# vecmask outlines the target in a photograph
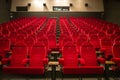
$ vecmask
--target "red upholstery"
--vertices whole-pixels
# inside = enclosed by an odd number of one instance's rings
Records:
[[[86,42],[84,43],[83,44],[81,47],[80,57],[81,55],[81,57],[84,61],[84,65],[79,67],[80,74],[102,74],[104,71],[103,67],[98,66],[97,61],[96,52],[95,54],[95,49],[91,43]]]
[[[115,38],[114,43],[120,44],[118,43],[120,43],[120,37],[119,36]]]
[[[49,48],[48,44],[49,46],[48,42],[48,38],[46,37],[40,37],[42,38],[38,38],[37,42],[39,43],[43,43],[46,47],[46,50],[50,49]]]
[[[1,37],[0,40],[0,56],[5,57],[6,53],[10,51],[10,44],[11,44],[9,39],[4,37]]]
[[[12,50],[12,54],[10,62],[10,65],[8,66],[3,67],[3,72],[8,73],[23,74],[27,72],[24,72],[27,60],[26,56],[27,58],[27,53],[28,51],[25,43],[16,43],[13,48]],[[16,72],[17,72],[18,73],[16,73]]]
[[[73,42],[71,38],[69,37],[65,37],[67,38],[63,38],[62,43],[60,48],[63,49],[64,46],[68,43],[72,43]]]
[[[73,70],[74,68],[78,68],[78,63],[79,59],[78,61],[78,56],[75,45],[72,43],[66,43],[64,47],[63,48],[62,54],[62,58],[59,59],[59,62],[62,66],[63,64],[63,73],[66,74],[67,74],[66,70],[69,68],[71,69],[69,70],[75,72]],[[71,71],[71,73],[72,73],[72,72]]]
[[[49,34],[48,36],[49,48],[52,49],[56,48],[56,36],[53,34]]]
[[[25,41],[27,46],[29,50],[30,51],[35,42],[35,39],[32,37],[28,37]]]
[[[77,54],[76,49],[75,43],[74,45],[72,42],[69,42],[65,44],[62,51],[63,56],[66,55],[70,55],[68,54],[73,55]]]
[[[120,69],[120,43],[115,43],[117,44],[114,44],[112,49],[113,55],[113,56],[112,60],[117,63],[117,64],[119,67]]]
[[[83,75],[86,74],[84,75],[89,74],[103,74],[103,67],[95,66],[80,66],[82,67],[77,68],[79,67],[64,67],[63,69],[63,73],[66,74],[81,74]]]
[[[5,37],[9,37],[10,33],[8,29],[3,29],[2,31],[2,35]]]
[[[47,64],[46,53],[46,48],[44,44],[36,43],[33,47],[30,54],[30,64],[28,69],[30,69],[29,72],[32,71],[33,71],[32,74],[44,74],[44,66],[46,62]]]
[[[101,32],[98,33],[99,40],[100,39],[101,39],[107,36],[106,35],[105,33],[101,31]]]
[[[82,36],[78,38],[76,43],[77,47],[77,51],[80,51],[80,48],[84,42],[87,42],[87,37],[85,36],[82,37]]]
[[[90,42],[93,44],[96,49],[100,49],[100,41],[97,35],[93,34],[95,35],[91,35],[90,38]]]
[[[112,57],[112,41],[107,37],[103,37],[105,38],[101,39],[100,43],[101,41],[101,51],[104,51],[104,55],[106,59],[108,59]]]
[[[63,46],[62,45],[62,42],[63,38],[68,37],[64,34],[60,34],[59,41],[59,47]]]
[[[17,32],[11,32],[10,37],[11,43],[13,46],[16,42]]]
[[[25,36],[21,34],[19,35],[17,35],[16,40],[16,42],[24,42],[25,40]]]
[[[96,66],[97,64],[97,60],[96,56],[95,49],[92,44],[86,42],[82,44],[84,45],[81,46],[81,48],[80,52],[81,50],[80,54],[81,58],[83,58],[85,62],[85,66]]]

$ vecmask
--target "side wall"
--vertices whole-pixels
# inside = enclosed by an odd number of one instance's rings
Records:
[[[68,17],[73,16],[80,17],[81,16],[92,17],[103,18],[103,17],[102,13],[103,14],[102,12],[11,12],[11,14],[13,17],[13,19],[24,16],[28,17],[33,16],[37,16],[38,17],[42,16],[53,17],[59,18],[60,16],[64,16]]]
[[[9,14],[10,8],[11,0],[0,0],[0,23],[6,22],[10,20]]]
[[[105,20],[113,23],[118,24],[120,25],[120,0],[104,0],[105,16],[104,14],[104,16]]]

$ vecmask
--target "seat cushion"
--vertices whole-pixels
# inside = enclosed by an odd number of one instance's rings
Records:
[[[3,71],[4,73],[13,74],[44,74],[44,67],[3,67]]]

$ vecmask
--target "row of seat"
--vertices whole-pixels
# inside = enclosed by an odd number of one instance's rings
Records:
[[[9,42],[9,50],[11,46],[11,52],[12,54],[8,57],[6,58],[5,56],[7,55],[6,51],[5,53],[0,53],[2,56],[2,61],[3,65],[6,65],[3,68],[3,72],[8,73],[26,74],[44,74],[44,64],[48,62],[47,58],[46,58],[48,55],[48,51],[53,50],[51,49],[55,48],[56,44],[56,37],[55,33],[56,27],[56,20],[55,18],[51,18],[47,19],[47,20],[46,24],[44,18],[40,18],[41,20],[43,19],[43,23],[41,22],[42,23],[38,22],[34,22],[36,23],[34,24],[38,26],[31,26],[33,27],[37,27],[38,29],[34,31],[34,36],[33,34],[27,37],[28,38],[23,38],[26,36],[22,35],[19,35],[20,38],[19,39],[15,41],[15,43],[11,45]],[[10,42],[10,41],[9,37],[1,37],[1,42],[2,46],[1,44],[2,49],[0,49],[5,51],[5,47],[7,46],[8,47],[7,43],[6,43],[5,39]],[[44,24],[42,27],[41,25],[44,23]],[[39,25],[36,24],[39,23]],[[23,72],[24,71],[26,72]]]
[[[39,18],[41,19],[34,18],[27,18],[26,20],[26,17],[24,21],[24,18],[22,18],[23,20],[20,19],[20,22],[21,22],[22,21],[23,23],[16,23],[17,22],[19,22],[19,21],[13,21],[14,22],[15,22],[12,26],[8,24],[10,24],[9,22],[5,24],[1,24],[2,32],[7,31],[7,33],[5,34],[2,33],[1,37],[0,35],[0,45],[1,43],[0,48],[0,56],[2,56],[2,57],[8,52],[10,52],[12,46],[16,43],[20,41],[26,41],[24,42],[28,43],[28,47],[30,43],[29,42],[30,39],[31,41],[34,40],[34,36],[39,29],[46,20],[46,18],[44,17]],[[17,29],[15,31],[11,31],[11,29],[9,29],[11,28],[13,27],[15,28],[13,29]],[[17,27],[15,26],[18,25],[19,25],[22,24],[21,26]],[[31,25],[34,23],[35,23],[35,25]],[[27,31],[29,30],[32,32]],[[32,19],[31,20],[31,21],[29,20]],[[12,22],[11,20],[11,24]],[[27,22],[29,21],[31,22]],[[22,27],[23,26],[25,27]],[[8,27],[9,27],[11,27],[9,28]]]
[[[28,47],[31,47],[34,43],[42,41],[45,43],[47,48],[49,47],[49,49],[54,48],[55,45],[56,47],[56,37],[55,33],[56,25],[56,19],[53,18],[48,20],[48,21],[44,27],[42,28],[41,26],[45,23],[46,19],[47,18],[41,17],[39,20],[34,23],[35,25],[32,24],[31,26],[28,26],[27,29],[29,28],[32,32],[32,34],[29,33],[29,30],[28,32],[26,31],[26,34],[29,36],[24,35],[24,30],[26,30],[26,29],[27,28],[22,29],[21,28],[21,33],[18,32],[20,31],[16,32],[18,31],[14,32],[11,32],[11,34],[12,35],[8,36],[1,35],[0,40],[0,45],[1,43],[0,48],[1,48],[0,51],[1,52],[0,55],[2,55],[2,58],[4,54],[5,55],[4,53],[8,52],[9,50],[10,52],[11,47],[14,46],[15,43],[20,42],[22,41],[26,43]]]
[[[110,35],[106,34],[107,29],[111,28],[110,27],[106,28],[105,33],[104,31],[104,27],[101,26],[108,26],[113,25],[105,22],[101,20],[94,18],[87,18],[81,17],[83,18],[78,18],[72,17],[68,19],[65,17],[60,17],[59,20],[60,33],[59,42],[57,45],[56,40],[56,31],[57,19],[55,18],[50,18],[42,17],[39,19],[34,17],[30,22],[31,17],[30,19],[24,18],[20,19],[20,23],[19,24],[19,19],[13,23],[9,24],[13,26],[21,24],[23,26],[16,27],[14,32],[17,32],[14,34],[19,34],[19,30],[21,34],[23,34],[25,30],[31,30],[30,34],[29,35],[29,31],[27,33],[27,37],[24,35],[20,35],[18,36],[19,38],[18,39],[12,36],[15,41],[13,44],[7,42],[11,42],[11,38],[8,37],[10,36],[4,36],[2,32],[2,36],[0,39],[0,44],[2,44],[0,52],[0,55],[4,58],[2,59],[3,63],[4,64],[9,66],[2,67],[4,72],[13,73],[18,73],[23,74],[22,70],[26,71],[25,75],[26,74],[32,74],[30,71],[33,70],[33,74],[42,74],[44,73],[44,60],[47,65],[47,61],[46,56],[48,55],[47,52],[49,52],[54,49],[59,48],[62,54],[62,58],[58,60],[60,61],[59,62],[63,67],[63,73],[68,74],[103,74],[104,70],[104,67],[98,66],[97,61],[102,62],[100,63],[105,64],[105,60],[111,60],[115,61],[118,66],[120,66],[119,61],[119,52],[118,54],[119,46],[119,38],[118,34],[116,34],[115,39],[111,40],[110,36],[113,36],[113,34]],[[105,59],[99,57],[98,60],[95,53],[96,49],[98,51],[103,51]],[[12,54],[11,53],[11,58],[5,58],[5,54],[7,50],[11,50]],[[115,30],[119,30],[118,26],[114,25],[113,29],[114,29],[114,33],[118,32]],[[9,44],[9,49],[5,48],[4,50],[3,47],[7,45],[5,44]],[[99,30],[99,26],[103,27]],[[10,65],[7,63],[10,62]],[[9,32],[12,33],[12,31]],[[44,44],[44,49],[43,47]]]
[[[115,43],[119,43],[120,39],[119,34],[120,30],[119,32],[120,28],[119,29],[118,25],[112,25],[112,23],[109,27],[109,24],[104,21],[100,20],[83,18],[80,19],[70,18],[71,22],[76,25],[77,28],[82,29],[83,32],[80,32],[86,35],[88,39],[88,41],[89,41],[93,44],[95,48],[99,48],[100,50],[101,51],[105,53],[104,56],[105,54],[106,59],[110,59],[108,58],[112,57],[112,47]],[[111,33],[107,33],[107,31],[110,29],[112,31]],[[77,21],[75,22],[74,20],[78,20],[79,23],[77,23]],[[101,26],[100,28],[95,26]],[[113,26],[112,28],[110,27]]]
[[[94,55],[96,49],[98,51],[102,51],[100,52],[104,53],[104,59],[103,58],[99,58],[100,62],[103,62],[104,64],[104,60],[115,61],[115,62],[119,68],[118,69],[120,68],[119,65],[120,65],[119,62],[120,61],[118,57],[119,53],[119,40],[120,42],[119,36],[119,32],[118,32],[120,28],[118,26],[110,24],[115,27],[111,29],[114,29],[114,34],[113,33],[109,34],[106,34],[106,29],[104,32],[104,27],[109,25],[109,23],[105,23],[107,22],[100,20],[95,19],[97,18],[78,18],[72,17],[68,19],[72,22],[71,23],[68,21],[66,17],[62,17],[61,19],[60,17],[60,28],[61,32],[60,39],[60,46],[62,42],[62,47],[61,47],[63,58],[60,59],[60,63],[62,64],[63,68],[63,72],[66,74],[89,74],[89,73],[91,74],[95,72],[98,72],[98,74],[102,73],[96,70],[100,70],[100,69],[95,69],[99,66],[95,65],[95,64],[97,61],[95,53]],[[80,56],[80,61],[84,62],[82,63],[85,64],[87,65],[85,66],[78,66],[78,64],[77,57],[75,53]],[[73,43],[75,44],[73,45],[77,47],[77,52],[75,48],[71,48],[72,47],[67,45],[67,49],[64,47],[66,47],[66,43],[70,43],[68,42]],[[96,28],[96,24],[97,26],[101,26],[102,28],[100,31],[99,28]],[[91,47],[89,50],[90,44],[93,45],[93,48]],[[64,57],[64,53],[68,54],[67,55],[67,57]],[[87,49],[82,50],[84,46]],[[76,58],[75,60],[73,56],[76,56]],[[63,62],[61,61],[65,59],[65,62]],[[77,64],[77,69],[76,67]],[[101,70],[102,71],[103,71],[103,69]],[[114,35],[114,39],[113,38]],[[103,25],[105,26],[102,26]],[[110,29],[110,26],[109,27]],[[70,48],[70,51],[69,49]],[[115,56],[116,55],[118,56]],[[81,59],[82,58],[84,59]],[[94,66],[94,69],[93,67]],[[96,66],[96,68],[95,67]]]
[[[14,74],[44,74],[45,70],[44,68],[45,64],[48,64],[48,60],[46,56],[47,56],[47,51],[45,45],[41,43],[38,43],[34,44],[30,51],[31,52],[27,52],[29,51],[27,45],[25,43],[21,42],[17,43],[16,43],[13,48],[12,51],[12,55],[8,58],[4,58],[2,59],[2,63],[4,64],[3,68],[3,72],[5,73]]]
[[[96,53],[94,47],[91,43],[87,42],[84,42],[82,46],[81,45],[81,50],[79,54],[80,56],[79,58],[78,55],[75,44],[73,43],[69,43],[71,42],[67,43],[66,43],[63,48],[62,53],[62,58],[59,59],[59,63],[63,66],[62,69],[64,74],[103,74],[104,72],[104,68],[102,65],[101,67],[99,63],[98,65],[98,60],[101,64],[105,64],[105,60],[102,58],[98,58],[96,57]]]

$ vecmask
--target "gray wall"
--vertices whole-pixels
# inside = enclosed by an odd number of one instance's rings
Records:
[[[105,13],[104,16],[105,20],[113,23],[118,24],[120,25],[120,0],[104,0],[104,6],[105,10],[104,8]]]
[[[82,16],[91,17],[103,18],[102,13],[103,12],[11,12],[11,16],[13,16],[13,19],[18,18],[24,16],[28,17],[33,16],[37,16],[38,17],[42,16],[53,17],[57,17],[57,18],[61,16],[66,16],[67,17],[74,16],[78,17]]]
[[[10,6],[11,0],[0,0],[0,23],[6,22],[10,20],[9,16]]]

